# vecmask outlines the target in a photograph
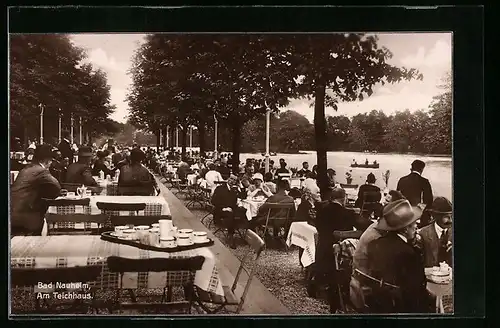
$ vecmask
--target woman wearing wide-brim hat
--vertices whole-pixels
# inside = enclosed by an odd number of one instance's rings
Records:
[[[430,297],[426,289],[426,280],[423,263],[420,252],[412,245],[417,229],[416,221],[420,218],[422,212],[418,207],[414,207],[406,200],[398,200],[387,205],[383,211],[383,217],[378,221],[377,229],[388,231],[386,235],[368,244],[367,252],[368,260],[368,272],[365,281],[373,290],[372,296],[366,300],[372,313],[426,313],[430,311]]]

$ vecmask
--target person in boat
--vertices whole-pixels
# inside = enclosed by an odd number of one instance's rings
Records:
[[[377,165],[378,164],[376,160],[374,160],[373,165]]]
[[[369,165],[369,162],[367,158],[365,161],[365,165]]]

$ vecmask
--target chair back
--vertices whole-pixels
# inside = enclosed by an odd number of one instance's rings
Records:
[[[129,196],[150,196],[155,194],[154,182],[151,182],[146,184],[142,184],[138,186],[118,186],[118,195]]]
[[[267,203],[268,210],[267,214],[266,223],[266,228],[268,223],[269,219],[276,220],[284,220],[286,224],[290,219],[291,216],[295,214],[295,204],[293,203]]]
[[[150,226],[155,223],[158,223],[159,220],[170,220],[172,219],[170,215],[144,216],[129,216],[124,215],[122,216],[112,215],[110,218],[113,227],[118,226],[134,225],[135,226],[144,225],[148,225]]]
[[[136,212],[141,211],[145,209],[146,205],[145,203],[113,203],[101,202],[97,202],[96,205],[98,209],[104,212],[109,211],[134,211]]]
[[[89,282],[97,280],[103,270],[103,265],[93,265],[91,266],[61,267],[53,268],[27,268],[25,267],[21,268],[11,267],[11,286],[21,287],[25,287],[38,285],[39,282],[44,283],[48,283],[59,282],[63,283],[74,282]]]
[[[380,192],[372,191],[367,191],[369,192],[364,192],[362,197],[363,197],[362,201],[361,210],[362,212],[367,210],[367,206],[370,207],[370,205],[378,204],[381,197],[381,196]],[[369,210],[371,211],[373,209],[368,209]]]
[[[87,234],[87,229],[90,229],[92,223],[96,223],[98,227],[96,232],[100,232],[101,227],[105,224],[108,218],[106,214],[99,214],[95,215],[74,213],[68,214],[61,214],[47,213],[45,218],[47,223],[47,231],[48,235],[59,234],[80,234],[80,231],[74,228],[74,224],[83,223],[83,232]],[[69,223],[70,227],[68,227]],[[73,227],[71,227],[72,223]]]
[[[62,206],[89,206],[90,202],[90,198],[74,199],[50,199],[42,198],[42,199],[46,204],[48,206],[57,206],[55,207]]]
[[[249,251],[247,252],[241,262],[233,283],[231,290],[234,293],[240,277],[242,271],[246,272],[248,276],[248,279],[245,285],[244,290],[237,308],[237,314],[241,311],[254,275],[257,268],[260,256],[265,246],[265,242],[263,241],[261,237],[251,230],[248,229],[246,232],[245,239],[250,247]],[[253,252],[254,256],[252,261],[250,256]]]

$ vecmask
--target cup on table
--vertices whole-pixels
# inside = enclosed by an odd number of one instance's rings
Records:
[[[177,245],[182,246],[190,245],[192,241],[191,240],[191,236],[188,234],[183,233],[179,233],[177,236]]]
[[[147,243],[149,240],[149,231],[147,231],[151,228],[149,226],[142,225],[140,226],[133,227],[136,231],[137,238],[139,239],[141,243]]]
[[[160,235],[159,228],[153,228],[149,229],[149,245],[154,246],[158,245],[160,242]]]
[[[85,191],[85,196],[88,197],[92,196],[92,190],[89,189]]]
[[[124,238],[128,240],[135,240],[137,239],[136,230],[134,229],[126,229],[122,231],[123,235]]]
[[[66,196],[67,195],[69,197],[75,197],[76,196],[75,192],[67,192]]]
[[[66,197],[68,194],[68,190],[64,189],[62,189],[60,190],[60,194],[62,197]]]
[[[171,233],[172,227],[173,225],[172,220],[159,220],[160,237],[163,237],[172,236]]]
[[[190,240],[192,240],[193,236],[193,230],[191,229],[180,229],[179,231],[179,235],[185,235],[189,236]]]
[[[114,230],[117,236],[123,236],[123,231],[128,229],[128,227],[126,226],[115,226],[115,229]]]
[[[166,236],[164,237],[160,237],[160,245],[161,247],[170,248],[176,247],[176,245],[175,238],[172,236]]]
[[[196,243],[201,243],[206,242],[208,241],[207,232],[199,231],[195,232],[193,232],[193,242]]]

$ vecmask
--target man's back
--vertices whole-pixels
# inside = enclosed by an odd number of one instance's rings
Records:
[[[230,207],[234,209],[237,203],[237,191],[233,188],[229,188],[226,184],[216,187],[211,200],[212,204],[219,210],[225,207]]]
[[[68,183],[79,184],[83,184],[89,186],[96,186],[97,184],[95,180],[93,179],[90,166],[79,162],[77,162],[70,165],[69,166],[66,173],[66,177],[65,182]]]
[[[423,203],[427,205],[427,208],[430,208],[433,200],[432,189],[428,179],[422,177],[417,173],[413,172],[408,175],[403,177],[398,181],[397,190],[401,192],[408,200],[412,206],[416,206],[420,203]]]
[[[118,182],[118,189],[119,193],[127,195],[151,195],[155,186],[155,182],[154,178],[147,168],[140,164],[136,164],[134,165],[124,165],[120,171]],[[128,187],[135,187],[139,189],[131,192]],[[127,190],[126,192],[123,190]]]
[[[367,248],[369,243],[383,236],[382,232],[376,229],[377,222],[370,225],[363,233],[360,238],[353,257],[353,269],[358,269],[365,273],[368,271],[367,258]]]

